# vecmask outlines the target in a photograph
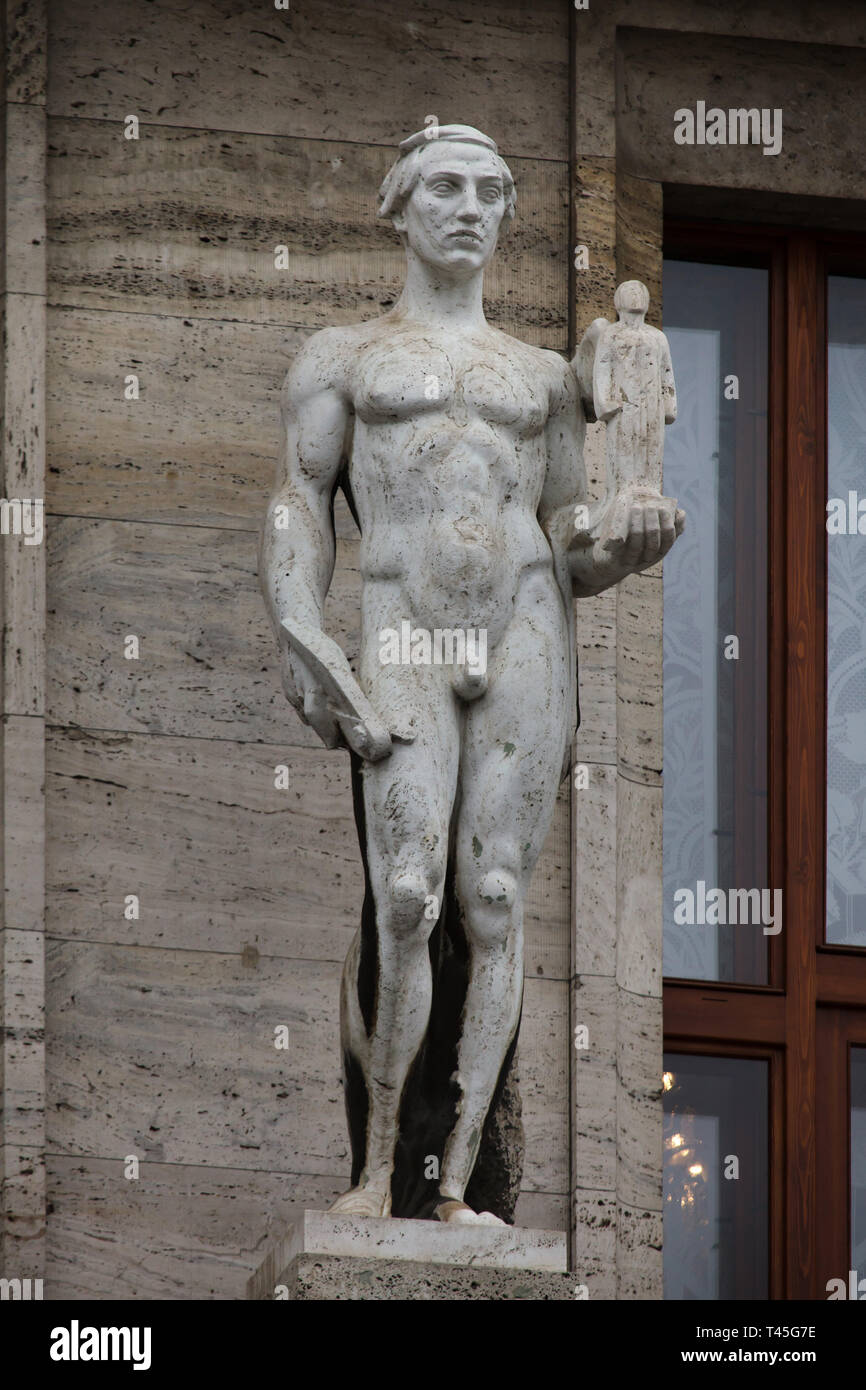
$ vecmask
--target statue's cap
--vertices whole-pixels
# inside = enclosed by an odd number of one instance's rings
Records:
[[[468,143],[483,146],[498,155],[497,145],[492,139],[476,128],[463,124],[441,125],[431,123],[422,130],[411,135],[399,143],[400,157],[407,155],[415,148],[443,141]]]

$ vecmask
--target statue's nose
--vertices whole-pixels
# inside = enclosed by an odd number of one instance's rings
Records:
[[[481,207],[475,195],[470,193],[466,195],[459,210],[458,215],[462,221],[476,221],[480,219],[481,215]]]

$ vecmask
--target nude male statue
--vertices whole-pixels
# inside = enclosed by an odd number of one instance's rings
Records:
[[[378,1218],[390,1215],[402,1101],[428,1035],[436,989],[429,942],[448,894],[457,902],[466,965],[439,1178],[426,1214],[455,1225],[498,1220],[464,1202],[491,1101],[518,1027],[522,1000],[524,899],[548,829],[577,717],[572,595],[592,595],[657,562],[672,545],[684,522],[675,502],[645,487],[620,490],[582,534],[575,534],[575,505],[586,502],[581,394],[591,402],[591,389],[558,354],[521,343],[485,322],[481,281],[503,223],[515,213],[514,181],[491,139],[472,127],[452,125],[408,137],[381,188],[381,215],[391,219],[406,249],[406,285],[395,308],[376,320],[315,333],[294,359],[284,391],[284,447],[262,538],[260,574],[280,646],[285,694],[328,747],[348,744],[357,776],[358,814],[368,885],[365,928],[349,952],[343,979],[342,1027],[348,1086],[362,1096],[355,1183],[331,1210]],[[289,631],[318,633],[336,556],[331,500],[338,484],[344,488],[361,533],[362,623],[358,684],[388,732],[374,738],[354,710],[342,709],[319,664],[293,649]],[[381,664],[379,634],[406,621],[422,629],[484,629],[487,642],[486,672],[457,665]]]

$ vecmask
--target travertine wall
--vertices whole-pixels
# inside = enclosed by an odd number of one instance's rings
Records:
[[[3,879],[0,912],[0,1266],[12,1278],[38,1277],[43,1273],[45,1216],[44,1043],[44,900],[45,844],[44,793],[45,674],[44,662],[45,548],[11,532],[0,537],[0,608],[3,630],[0,670],[2,693],[2,739],[0,745],[0,869]],[[40,7],[7,2],[0,10],[3,91],[0,138],[0,317],[3,335],[0,368],[0,484],[3,500],[32,500],[44,497],[45,450],[44,373],[45,319],[45,75],[44,20]]]
[[[301,1206],[323,1206],[348,1183],[349,1159],[340,1085],[337,980],[361,908],[362,882],[344,754],[325,752],[285,703],[256,575],[256,541],[278,450],[277,395],[293,350],[316,327],[374,316],[395,300],[403,264],[397,236],[376,221],[376,192],[398,142],[429,114],[475,123],[495,136],[518,181],[519,218],[487,286],[490,318],[519,336],[556,349],[568,346],[567,8],[557,0],[541,6],[439,4],[293,5],[289,13],[250,3],[145,6],[107,1],[49,8],[48,163],[48,488],[47,993],[48,1291],[54,1296],[238,1297],[267,1244]],[[520,1221],[563,1229],[567,1221],[569,806],[565,792],[533,892],[521,1061],[528,1157]],[[329,607],[329,629],[353,656],[359,635],[356,528],[342,505],[337,575]],[[123,1157],[142,1159],[139,1181],[124,1180]],[[140,636],[140,659],[124,660],[125,635]],[[139,141],[122,138],[127,114],[141,120]],[[123,399],[127,374],[140,377],[140,400]],[[139,895],[140,920],[124,919],[124,898]],[[289,1050],[274,1049],[274,1027],[289,1025]],[[274,768],[289,765],[290,790],[275,789]],[[274,269],[275,246],[288,246],[289,270]]]
[[[5,1099],[1,1138],[5,1273],[46,1276],[49,1297],[239,1297],[264,1248],[302,1206],[323,1206],[345,1183],[350,1166],[339,1085],[337,978],[360,905],[361,878],[344,755],[325,753],[284,703],[255,572],[256,535],[277,454],[277,395],[291,353],[313,328],[374,316],[394,300],[402,267],[398,241],[375,220],[376,189],[399,139],[430,115],[476,123],[497,139],[518,180],[518,216],[487,285],[490,318],[519,337],[565,351],[596,314],[609,315],[617,279],[644,278],[660,323],[663,183],[863,197],[837,141],[858,126],[866,11],[839,0],[822,4],[819,35],[812,0],[723,5],[695,0],[607,0],[580,12],[564,0],[373,0],[274,7],[266,0],[78,0],[7,0],[4,168],[5,496],[47,496],[47,546],[2,540],[4,928],[0,949]],[[573,1267],[595,1298],[661,1296],[661,576],[649,572],[578,608],[582,723],[577,750],[590,784],[561,802],[532,893],[521,1061],[528,1157],[519,1221],[572,1231]],[[803,119],[787,124],[785,162],[742,151],[679,148],[670,137],[671,110],[706,96],[711,77],[739,104],[773,105],[793,85]],[[329,627],[351,655],[357,642],[356,535],[344,507]],[[596,426],[586,451],[595,488],[603,465]],[[573,242],[589,247],[589,270],[571,272]],[[576,1023],[589,1025],[589,1049],[570,1047]],[[289,1050],[273,1048],[274,1026],[289,1026]],[[140,637],[139,660],[123,659],[126,635]],[[125,1156],[142,1160],[139,1180],[123,1178]],[[274,767],[289,765],[289,791],[274,788]],[[140,378],[139,400],[123,399],[128,374]],[[124,918],[126,895],[139,895],[140,918]],[[122,138],[128,115],[141,121],[138,141]],[[274,270],[275,246],[288,247],[289,269]]]

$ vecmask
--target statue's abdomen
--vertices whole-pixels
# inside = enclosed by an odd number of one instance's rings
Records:
[[[390,458],[380,446],[368,454],[366,482],[355,489],[362,511],[362,569],[366,579],[399,580],[409,611],[399,615],[426,629],[485,627],[489,648],[501,638],[511,618],[521,572],[529,565],[549,558],[549,548],[534,516],[545,466],[542,451],[534,441],[518,450],[506,429],[476,419],[464,428],[440,418],[406,430]],[[387,497],[389,526],[384,526],[382,499]]]

